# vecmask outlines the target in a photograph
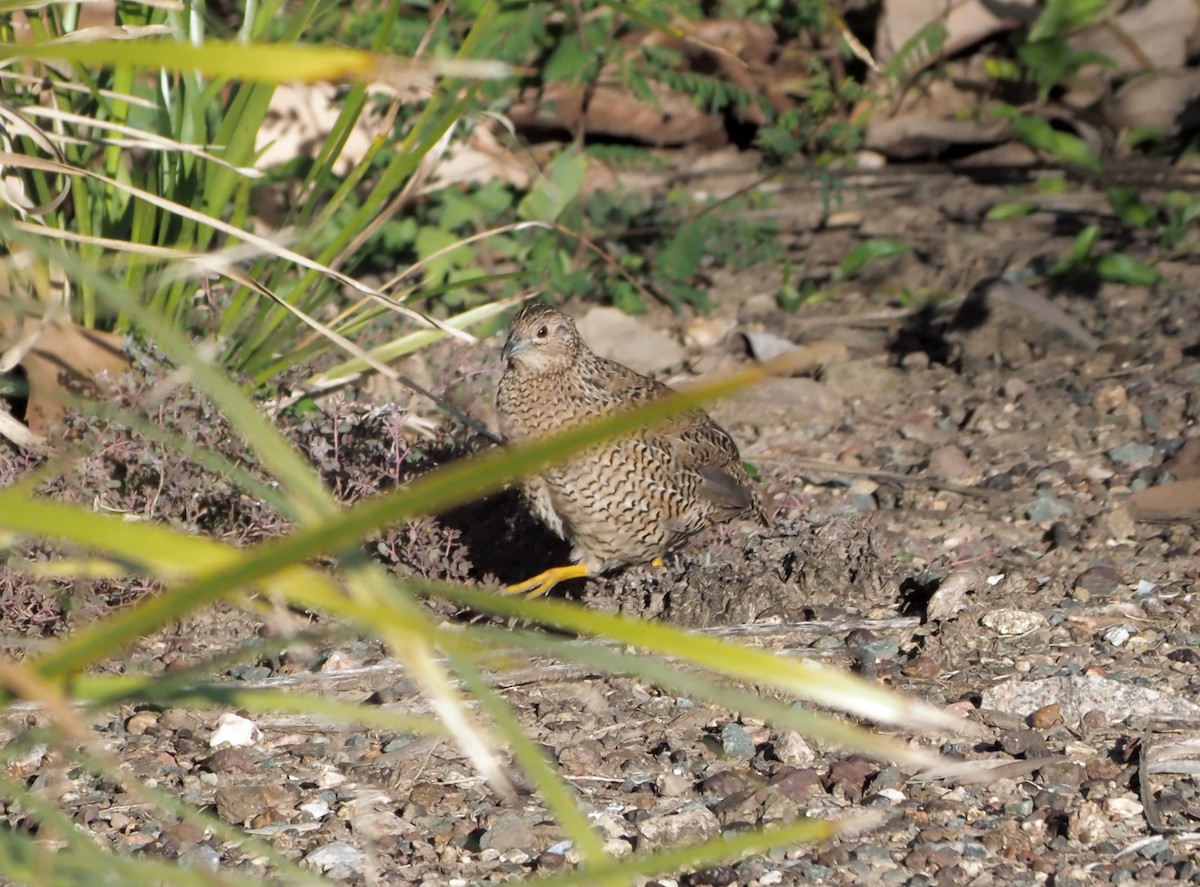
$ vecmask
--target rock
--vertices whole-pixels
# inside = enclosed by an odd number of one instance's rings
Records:
[[[612,307],[596,307],[576,322],[579,332],[595,353],[630,367],[644,374],[653,375],[683,363],[687,352],[678,342],[641,320]]]
[[[799,732],[789,730],[781,733],[774,743],[774,754],[782,762],[792,767],[805,767],[815,762],[817,755],[810,745]]]
[[[1200,480],[1200,437],[1193,437],[1186,440],[1169,460],[1165,463],[1164,468],[1177,480]]]
[[[1044,730],[1063,724],[1063,718],[1061,707],[1054,702],[1035,710],[1029,717],[1030,726],[1037,730]]]
[[[770,780],[769,785],[771,790],[797,804],[805,804],[811,796],[825,793],[818,773],[812,768],[787,768]]]
[[[158,723],[159,717],[155,712],[149,711],[140,711],[131,716],[126,722],[126,729],[129,734],[134,735],[143,735],[151,728]]]
[[[984,689],[980,707],[1027,715],[1044,706],[1055,703],[1060,705],[1065,725],[1072,728],[1079,724],[1083,713],[1093,710],[1102,712],[1110,723],[1117,723],[1131,717],[1148,720],[1168,718],[1200,718],[1200,705],[1171,693],[1114,680],[1097,674],[1086,674],[1075,676],[1032,680],[1026,677],[1014,678]]]
[[[722,747],[725,754],[732,757],[749,758],[754,756],[756,750],[753,742],[744,727],[734,722],[728,722],[722,727],[720,735]]]
[[[1074,588],[1086,590],[1090,595],[1106,596],[1125,590],[1125,580],[1114,567],[1106,565],[1100,565],[1089,568],[1078,575],[1074,583]]]
[[[177,862],[180,867],[197,871],[213,873],[219,870],[221,858],[217,850],[205,844],[199,844],[186,850],[179,855]]]
[[[797,348],[796,343],[768,331],[742,331],[741,335],[745,340],[751,354],[757,361],[768,361],[783,354],[795,351]]]
[[[946,445],[935,450],[930,454],[928,470],[931,475],[947,480],[961,480],[973,478],[978,474],[961,448],[953,445]]]
[[[861,401],[867,403],[873,403],[887,396],[901,384],[903,376],[898,372],[873,358],[865,358],[833,364],[827,368],[823,380],[826,386],[836,395],[848,401]]]
[[[258,762],[244,749],[223,746],[206,759],[204,763],[205,769],[213,773],[248,773],[255,772],[258,768]]]
[[[672,772],[659,775],[654,781],[659,797],[682,797],[690,794],[693,788],[693,780],[685,775]]]
[[[321,798],[317,798],[313,800],[299,805],[299,810],[307,815],[314,821],[319,821],[323,819],[332,812],[328,802]]]
[[[765,789],[748,789],[725,797],[713,806],[712,812],[723,829],[744,827],[760,822],[766,796]]]
[[[748,786],[747,780],[742,776],[732,771],[720,771],[706,778],[702,784],[702,791],[706,794],[725,796],[746,790]]]
[[[270,816],[274,819],[287,817],[282,815],[291,811],[299,797],[299,790],[289,785],[265,785],[259,786],[232,785],[219,787],[214,794],[214,801],[218,815],[222,820],[234,824],[241,824],[265,815]]]
[[[676,846],[683,843],[692,843],[714,836],[720,832],[720,825],[714,813],[705,807],[662,816],[652,817],[637,824],[639,843],[646,849],[656,849]]]
[[[720,865],[711,867],[695,872],[689,880],[690,887],[726,887],[738,881],[739,877],[737,870],[731,865]]]
[[[1130,466],[1139,466],[1149,464],[1156,457],[1156,451],[1153,445],[1130,442],[1111,449],[1106,453],[1115,464]]]
[[[700,316],[693,319],[689,324],[684,334],[685,344],[689,347],[702,350],[710,349],[721,343],[732,328],[733,324],[710,316]]]
[[[303,858],[303,863],[308,867],[317,871],[334,880],[348,880],[353,876],[362,872],[365,862],[365,854],[348,843],[340,841],[335,841],[312,851]]]
[[[586,740],[566,746],[557,752],[558,761],[563,772],[569,775],[595,775],[600,769],[605,756],[604,746],[597,740]]]
[[[920,655],[906,663],[901,670],[904,676],[919,679],[930,679],[936,677],[940,674],[940,667],[936,660],[926,655]]]
[[[211,748],[217,748],[224,745],[236,747],[243,747],[253,745],[262,740],[262,734],[258,727],[250,720],[230,712],[224,712],[218,719],[216,728],[213,732],[209,742]]]
[[[933,595],[929,599],[926,614],[929,622],[937,622],[949,620],[958,612],[966,608],[965,598],[968,592],[977,591],[986,587],[988,582],[985,570],[980,565],[964,564],[954,568],[942,579]]]
[[[1041,493],[1033,500],[1022,507],[1022,513],[1035,523],[1045,523],[1071,516],[1074,509],[1068,504],[1047,493]]]
[[[481,850],[495,850],[501,852],[512,850],[530,850],[535,841],[533,829],[530,823],[522,816],[516,813],[507,812],[500,815],[481,836],[479,844]]]
[[[1096,730],[1103,729],[1107,724],[1107,719],[1103,711],[1095,709],[1091,709],[1082,714],[1081,721],[1083,727],[1090,730]]]
[[[1071,788],[1079,788],[1086,777],[1086,768],[1082,763],[1075,761],[1056,761],[1044,765],[1038,770],[1045,784],[1054,784]]]
[[[1040,734],[1033,730],[1027,729],[1006,729],[999,731],[997,738],[1001,749],[1010,755],[1031,758],[1043,757],[1050,754],[1050,750],[1046,741]]]
[[[980,620],[983,625],[1002,636],[1017,636],[1048,627],[1048,622],[1045,616],[1036,612],[1021,610],[1014,608],[1001,608],[986,614]]]
[[[831,793],[837,791],[848,800],[855,801],[861,800],[869,778],[879,771],[879,765],[864,758],[853,757],[834,762],[830,768],[825,781],[826,789]]]

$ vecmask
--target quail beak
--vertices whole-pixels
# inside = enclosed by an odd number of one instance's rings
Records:
[[[516,336],[510,336],[507,340],[502,351],[502,358],[507,362],[511,362],[512,358],[528,348],[530,343],[528,341]]]

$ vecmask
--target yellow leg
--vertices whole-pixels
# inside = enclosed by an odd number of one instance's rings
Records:
[[[581,563],[549,569],[523,582],[508,586],[504,591],[505,594],[522,594],[530,598],[535,598],[546,594],[558,583],[571,579],[589,576],[588,568]]]
[[[652,567],[659,568],[663,567],[664,565],[663,559],[661,557],[657,557],[652,560],[650,564]]]

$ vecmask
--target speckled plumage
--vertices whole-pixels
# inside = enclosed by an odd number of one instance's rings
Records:
[[[525,482],[525,493],[532,510],[550,528],[572,544],[572,559],[593,575],[624,565],[651,561],[692,535],[720,522],[739,517],[766,519],[732,438],[703,411],[697,410],[631,436],[600,445]],[[501,431],[508,442],[519,443],[663,396],[672,389],[623,365],[598,356],[587,347],[570,318],[553,307],[538,304],[527,306],[513,318],[504,352],[508,366],[500,381],[497,401]]]

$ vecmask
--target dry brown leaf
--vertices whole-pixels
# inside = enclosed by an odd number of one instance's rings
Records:
[[[496,179],[508,183],[521,190],[529,188],[537,171],[533,164],[528,163],[498,140],[494,131],[496,123],[482,120],[472,130],[465,140],[452,143],[447,149],[444,159],[437,166],[428,182],[421,191],[425,193],[460,184],[485,184]]]
[[[948,33],[939,55],[923,58],[908,71],[911,75],[940,59],[953,56],[995,34],[1032,22],[1040,10],[1038,0],[1017,0],[1003,4],[988,3],[984,0],[969,0],[963,3],[946,4],[943,0],[886,0],[877,33],[875,54],[882,64],[890,61],[905,43],[931,22],[941,18]]]
[[[596,85],[577,88],[558,83],[523,91],[508,115],[518,128],[576,130],[582,127],[590,133],[630,139],[657,146],[700,144],[711,148],[727,141],[723,115],[703,112],[688,95],[659,84],[652,85],[656,101],[643,101],[617,85],[616,66],[611,64],[602,70]],[[777,111],[792,107],[793,101],[781,84],[793,82],[774,67],[778,38],[771,27],[743,21],[705,20],[686,23],[686,38],[657,31],[636,32],[622,39],[620,53],[633,56],[643,46],[667,47],[681,54],[685,70],[718,75],[745,92],[765,96]],[[766,114],[752,103],[734,112],[747,122],[758,125],[768,122]]]
[[[588,133],[631,139],[657,146],[698,143],[717,146],[725,140],[724,122],[719,115],[703,113],[686,95],[661,87],[654,87],[658,105],[642,101],[615,86],[599,85],[589,90],[552,83],[541,91],[527,90],[520,93],[508,116],[518,128],[576,131],[582,125]]]
[[[1176,135],[1180,130],[1194,128],[1200,120],[1197,113],[1197,100],[1200,96],[1200,70],[1186,69],[1171,71],[1153,71],[1137,77],[1122,85],[1111,98],[1104,103],[1103,110],[1109,124],[1118,128],[1152,127],[1167,136]]]
[[[1000,119],[987,122],[987,118],[977,115],[980,100],[977,91],[961,85],[965,80],[956,76],[931,81],[920,91],[910,89],[893,115],[875,114],[869,119],[865,139],[866,147],[896,158],[909,158],[932,155],[952,145],[992,145],[1008,139],[1008,124]]]
[[[31,317],[14,324],[14,316],[0,316],[0,343],[5,351],[14,344],[36,333],[33,343],[18,363],[26,375],[29,391],[25,420],[33,434],[47,436],[58,428],[67,407],[74,399],[96,397],[100,391],[98,384],[106,375],[114,379],[131,366],[121,349],[119,336],[78,326],[69,320],[47,323],[38,331],[39,321]]]
[[[1200,8],[1197,4],[1175,0],[1151,0],[1143,5],[1130,5],[1111,22],[1100,20],[1069,39],[1075,50],[1099,53],[1115,63],[1115,68],[1096,66],[1096,74],[1106,82],[1116,74],[1130,74],[1153,68],[1158,71],[1168,71],[1182,68],[1187,64],[1189,43],[1200,33]]]
[[[331,84],[285,84],[276,88],[263,123],[256,136],[257,167],[264,170],[302,156],[315,157],[342,109],[336,100],[336,87]],[[365,112],[353,128],[334,164],[334,173],[344,176],[362,160],[372,141],[371,122],[375,117]]]

